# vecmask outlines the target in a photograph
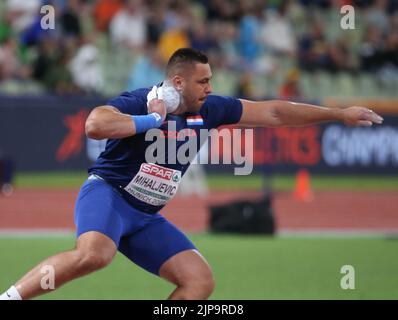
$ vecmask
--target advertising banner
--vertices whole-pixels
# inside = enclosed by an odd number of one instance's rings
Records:
[[[338,123],[332,123],[295,128],[256,128],[251,132],[243,130],[238,139],[223,140],[222,135],[215,139],[210,139],[208,153],[209,157],[219,156],[218,164],[209,164],[205,167],[211,171],[230,171],[243,163],[233,165],[235,157],[231,156],[238,145],[245,162],[252,162],[254,171],[263,168],[280,173],[292,173],[304,167],[315,173],[340,174],[394,174],[398,172],[398,116],[384,116],[384,124],[370,127],[348,127]],[[22,171],[85,170],[105,147],[106,141],[98,141],[86,138],[84,128],[85,121],[90,111],[96,106],[105,104],[106,100],[98,98],[66,97],[62,99],[58,97],[11,97],[0,97],[0,153],[12,159],[17,170]],[[233,130],[237,127],[227,127],[222,130]],[[228,164],[227,158],[232,160],[232,165]],[[248,142],[248,132],[252,141]]]

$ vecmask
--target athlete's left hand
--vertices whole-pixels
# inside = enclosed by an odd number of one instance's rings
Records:
[[[372,126],[373,123],[378,124],[382,124],[383,118],[377,114],[373,111],[367,108],[358,106],[354,106],[342,110],[343,116],[343,121],[346,125],[355,126]]]

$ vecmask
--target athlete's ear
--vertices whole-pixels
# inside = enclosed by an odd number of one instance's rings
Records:
[[[182,91],[182,90],[184,86],[184,80],[180,75],[176,75],[172,78],[172,82],[174,87],[177,91]]]

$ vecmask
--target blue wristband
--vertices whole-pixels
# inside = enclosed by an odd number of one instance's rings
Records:
[[[149,129],[156,128],[160,127],[162,123],[163,122],[161,117],[158,113],[154,112],[147,115],[132,115],[131,117],[135,124],[136,132],[136,133],[140,133],[148,131]]]

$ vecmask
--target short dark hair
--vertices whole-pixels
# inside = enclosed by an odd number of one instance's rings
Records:
[[[208,57],[202,52],[198,50],[191,48],[180,48],[174,52],[168,61],[166,68],[166,76],[170,76],[178,70],[190,65],[197,63],[208,64]]]

